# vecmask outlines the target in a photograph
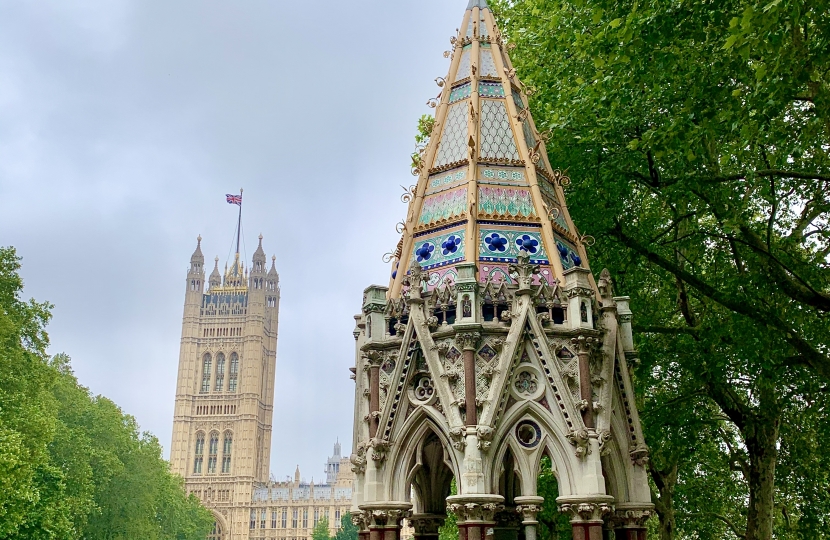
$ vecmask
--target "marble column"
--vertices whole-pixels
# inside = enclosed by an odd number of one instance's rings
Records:
[[[503,497],[499,495],[491,495],[482,494],[478,495],[464,495],[447,497],[448,510],[456,514],[459,531],[459,540],[494,540],[495,514],[503,509]]]
[[[408,518],[410,526],[414,529],[413,540],[438,540],[440,527],[445,523],[446,515],[428,514],[414,514]]]
[[[614,511],[613,496],[597,496],[592,498],[558,500],[560,511],[570,515],[573,534],[573,540],[603,540],[603,530],[606,518],[610,518]]]
[[[520,496],[514,498],[516,505],[516,512],[520,514],[522,519],[522,525],[524,528],[525,540],[537,540],[537,530],[538,522],[536,518],[544,501],[544,497],[534,496]]]
[[[640,505],[636,506],[632,505],[619,504],[612,519],[615,533],[615,540],[646,540],[647,536],[647,530],[646,523],[653,513],[653,505]]]

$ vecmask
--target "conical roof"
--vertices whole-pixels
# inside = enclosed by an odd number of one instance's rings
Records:
[[[515,262],[521,250],[527,251],[532,262],[541,266],[540,279],[564,281],[564,271],[576,266],[588,267],[585,252],[567,209],[562,188],[569,180],[549,163],[542,137],[537,130],[529,112],[524,88],[516,76],[492,13],[485,0],[470,0],[454,45],[450,67],[436,111],[434,128],[429,143],[421,155],[420,167],[415,169],[418,179],[411,198],[402,239],[393,264],[391,296],[399,297],[405,270],[414,258],[428,272],[430,287],[458,279],[457,264],[473,263],[477,264],[479,281],[512,282],[507,265]]]

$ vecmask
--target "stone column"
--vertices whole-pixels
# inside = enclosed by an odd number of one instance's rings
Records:
[[[465,328],[461,332],[456,324],[456,342],[463,350],[462,354],[464,370],[465,388],[465,402],[466,426],[477,426],[476,384],[475,363],[475,355],[477,347],[481,334],[477,330],[477,326],[471,329]]]
[[[440,527],[445,523],[446,515],[426,514],[413,514],[409,519],[410,526],[412,526],[414,530],[413,540],[438,540]]]
[[[598,342],[592,337],[578,336],[571,340],[577,351],[578,358],[579,376],[582,415],[584,424],[588,430],[592,430],[596,427],[594,410],[593,409],[593,390],[590,361],[592,350]]]
[[[622,504],[617,507],[613,520],[615,535],[614,540],[647,540],[647,530],[646,523],[653,513],[653,505],[634,505]]]
[[[516,512],[521,515],[525,534],[525,540],[537,540],[537,528],[538,522],[535,518],[541,510],[541,506],[545,498],[538,496],[520,496],[514,498],[516,505]]]
[[[447,497],[448,509],[458,516],[459,540],[494,540],[495,514],[503,508],[503,497],[499,495],[464,495]]]
[[[603,540],[603,529],[605,517],[610,517],[614,510],[612,496],[600,496],[587,499],[558,499],[560,511],[570,514],[573,533],[573,540]]]
[[[506,507],[495,515],[494,540],[525,540],[520,533],[522,528],[521,521],[521,517],[517,512],[517,507]]]

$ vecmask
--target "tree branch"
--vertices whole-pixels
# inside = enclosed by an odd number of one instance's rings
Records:
[[[674,516],[682,518],[701,517],[713,517],[725,523],[738,538],[746,538],[746,533],[741,531],[730,519],[723,515],[712,512],[702,512],[700,513],[678,513]]]

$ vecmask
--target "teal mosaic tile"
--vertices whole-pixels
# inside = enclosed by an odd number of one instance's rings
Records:
[[[450,95],[449,102],[454,103],[463,99],[469,98],[471,94],[471,82],[466,83],[452,89]]]
[[[501,83],[495,82],[483,82],[485,81],[479,83],[479,94],[481,97],[498,98],[504,98],[505,96],[503,87]]]
[[[556,236],[555,240],[564,271],[574,267],[582,267],[582,260],[575,246],[571,243],[565,240],[560,237]]]

